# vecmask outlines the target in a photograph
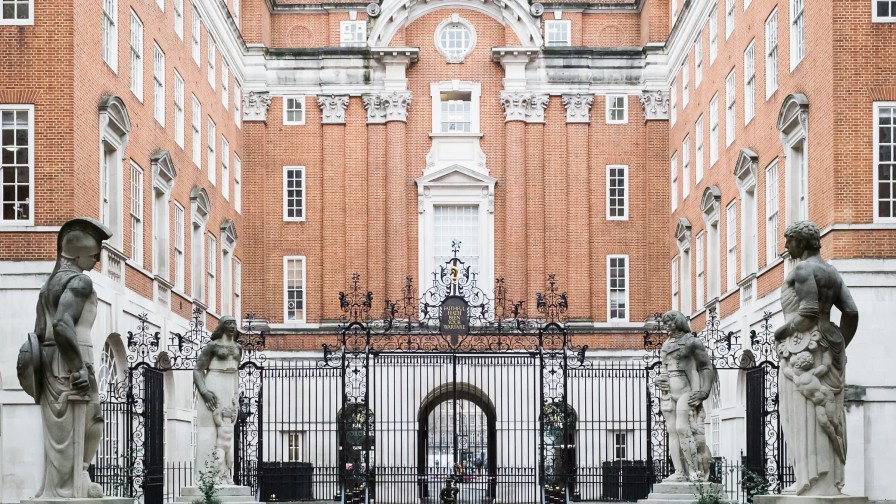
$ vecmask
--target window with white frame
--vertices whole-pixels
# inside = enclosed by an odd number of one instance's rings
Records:
[[[780,138],[785,158],[785,177],[784,181],[785,195],[785,224],[808,219],[808,184],[808,141],[806,125],[808,124],[808,101],[804,95],[796,93],[788,96],[782,105],[777,124],[780,131]]]
[[[682,199],[686,198],[689,194],[690,188],[690,161],[689,148],[690,140],[689,135],[686,135],[682,142],[681,149],[682,175]]]
[[[696,288],[695,292],[696,300],[696,306],[701,309],[705,303],[706,278],[705,273],[705,233],[702,232],[696,236],[695,253],[695,259],[696,265],[695,269],[696,281]]]
[[[283,116],[284,125],[305,125],[305,96],[298,96],[296,97],[284,97],[283,100],[284,107]]]
[[[100,106],[100,196],[100,220],[112,230],[113,236],[107,243],[120,251],[125,252],[123,240],[125,227],[123,223],[124,209],[124,169],[123,165],[124,151],[128,138],[130,127],[123,104],[112,99],[104,99]],[[2,155],[7,157],[10,151],[4,147]],[[33,156],[30,161],[33,168]],[[4,187],[4,192],[10,190]]]
[[[726,281],[727,289],[731,290],[735,288],[737,284],[737,216],[736,202],[732,201],[726,209]]]
[[[192,95],[192,114],[191,119],[192,139],[192,143],[191,147],[192,151],[192,159],[197,168],[201,168],[201,104],[195,95]]]
[[[220,296],[220,303],[221,307],[220,312],[223,315],[233,315],[233,294],[232,290],[233,246],[236,244],[231,242],[229,246],[224,246],[227,241],[224,237],[224,232],[222,229],[221,263]]]
[[[680,262],[680,257],[676,256],[672,261],[671,270],[671,294],[672,310],[680,310],[679,297],[679,290],[680,268],[679,266]]]
[[[198,66],[200,65],[201,49],[201,18],[200,18],[194,7],[192,14],[191,25],[191,54],[194,61]]]
[[[130,88],[135,97],[142,102],[143,100],[143,26],[142,21],[132,9],[130,24],[131,29],[130,44],[130,76],[131,80],[130,84]]]
[[[221,74],[221,101],[226,111],[228,109],[229,105],[230,90],[229,85],[229,67],[227,63],[223,61],[222,57]]]
[[[479,205],[434,205],[434,265],[442,265],[452,257],[452,240],[459,240],[462,244],[458,257],[477,274],[481,274],[480,253],[480,230]]]
[[[670,87],[670,105],[669,109],[670,119],[670,124],[674,125],[677,119],[677,76],[673,80]]]
[[[732,69],[726,79],[726,147],[731,145],[735,139],[735,103],[736,99],[735,90],[735,69]]]
[[[100,189],[101,202],[100,211],[100,220],[115,232],[120,233],[122,228],[121,221],[121,208],[122,168],[121,164],[122,156],[121,147],[104,139],[102,144],[103,154],[101,162]],[[121,239],[115,243],[121,248]]]
[[[242,198],[241,189],[241,158],[234,152],[234,194],[233,201],[234,209],[239,213],[241,213],[241,202]]]
[[[207,166],[208,178],[212,185],[216,185],[217,182],[216,177],[216,141],[216,125],[209,115],[207,122]]]
[[[184,25],[183,4],[183,0],[174,0],[174,30],[179,39],[183,41],[184,35]]]
[[[608,303],[608,320],[613,321],[627,321],[629,316],[628,305],[628,255],[611,255],[607,257],[607,267],[608,291],[607,295]]]
[[[735,20],[734,21],[735,11],[735,0],[726,0],[726,14],[725,18],[726,32],[726,40],[730,37],[734,30]]]
[[[0,3],[0,25],[33,25],[33,0],[2,0]]]
[[[687,315],[692,313],[691,303],[692,303],[691,293],[693,280],[691,276],[690,243],[686,242],[684,247],[680,248],[681,252],[679,286],[680,293],[679,297],[680,301],[680,311]]]
[[[233,258],[233,299],[234,297],[233,312],[234,315],[239,321],[242,317],[241,300],[241,285],[242,281],[241,262],[238,258]]]
[[[682,110],[688,105],[689,101],[689,60],[686,56],[681,68],[682,84]]]
[[[468,21],[462,18],[457,14],[453,14],[451,17],[445,20],[437,27],[435,35],[435,42],[437,50],[445,57],[448,63],[461,63],[472,51],[475,45],[476,39],[476,33],[472,24]]]
[[[703,177],[704,171],[704,130],[703,115],[701,114],[698,118],[695,125],[695,184],[699,184]]]
[[[214,235],[209,232],[207,244],[208,248],[206,253],[207,261],[207,305],[210,312],[216,312],[216,291],[217,287],[216,282],[217,258],[217,241]]]
[[[758,233],[755,176],[748,185],[743,186],[741,190],[741,237],[742,248],[741,252],[742,278],[757,272],[758,268],[758,262],[757,258],[758,250]]]
[[[229,200],[230,176],[229,164],[230,150],[229,142],[224,138],[222,136],[221,155],[221,164],[222,168],[221,177],[221,192],[225,200]]]
[[[718,7],[714,5],[709,17],[709,61],[710,65],[715,61],[718,52],[717,48],[718,30]]]
[[[545,20],[545,47],[552,47],[571,46],[571,20]]]
[[[242,123],[242,91],[240,86],[236,84],[235,80],[234,87],[233,99],[234,109],[234,121],[238,128],[240,128]]]
[[[613,447],[614,451],[613,455],[615,460],[624,460],[628,459],[628,433],[625,431],[615,431],[613,434]]]
[[[873,5],[873,9],[872,21],[877,22],[896,22],[896,0],[874,0]]]
[[[808,219],[808,175],[806,149],[806,142],[805,138],[801,138],[792,143],[789,148],[788,163],[789,172],[788,189],[788,195],[791,211],[790,213],[791,217],[790,222],[802,221]]]
[[[440,96],[441,132],[446,133],[453,133],[458,132],[467,133],[471,132],[471,111],[472,93],[469,91],[441,91]]]
[[[205,207],[206,198],[199,198],[195,201],[191,201],[192,213],[191,256],[191,293],[194,298],[201,301],[205,301],[205,283],[206,267],[205,256],[206,244],[205,229],[208,217],[208,208]]]
[[[154,274],[166,280],[170,279],[169,256],[170,252],[169,241],[170,232],[169,223],[170,193],[174,183],[174,173],[173,166],[170,161],[170,155],[153,155],[152,160],[153,181],[152,186],[152,270]],[[181,223],[183,225],[183,215],[180,215]]]
[[[180,292],[184,292],[185,286],[185,218],[184,207],[175,202],[174,210],[175,239],[174,246],[174,288]]]
[[[627,96],[623,95],[608,95],[606,98],[606,124],[625,124],[628,122],[627,111]]]
[[[284,203],[284,221],[305,221],[305,166],[284,166],[284,187],[283,191]]]
[[[766,237],[766,264],[772,263],[778,256],[777,248],[778,232],[778,164],[776,159],[765,169],[765,207],[766,221],[765,225]]]
[[[174,134],[176,144],[182,148],[184,147],[185,136],[184,129],[184,80],[175,69],[174,76],[174,119],[175,123]]]
[[[34,212],[32,201],[34,174],[34,128],[33,105],[8,105],[0,104],[0,188],[0,210],[0,224],[33,224]]]
[[[694,45],[695,71],[694,73],[695,89],[701,84],[703,75],[702,66],[703,51],[702,46],[702,30],[698,35]]]
[[[119,466],[125,462],[125,455],[121,445],[125,443],[128,435],[125,428],[125,424],[122,420],[122,416],[112,414],[105,419],[104,432],[110,435],[101,445],[96,455],[96,461],[104,467]],[[97,369],[96,377],[99,393],[107,397],[114,397],[120,386],[123,378],[112,346],[108,340],[103,347]]]
[[[130,170],[131,185],[130,210],[131,244],[130,255],[130,259],[135,263],[141,267],[143,266],[143,170],[136,164],[132,160]]]
[[[103,59],[113,71],[117,73],[117,52],[118,30],[117,26],[118,20],[118,0],[102,0],[102,13],[103,17],[102,34],[102,47]]]
[[[302,452],[304,432],[303,431],[287,432],[287,454],[286,461],[291,462],[299,462],[303,461]]]
[[[719,155],[719,132],[718,103],[718,94],[715,94],[710,102],[709,109],[710,122],[709,149],[709,156],[710,168],[717,162]]]
[[[670,198],[671,202],[671,207],[673,211],[677,208],[678,204],[678,182],[677,153],[674,153],[671,158],[670,164],[671,178]]]
[[[874,136],[874,192],[875,204],[874,215],[875,221],[886,222],[896,222],[896,136],[896,102],[876,102],[874,106],[874,116],[876,132]]]
[[[165,125],[165,54],[155,42],[153,45],[153,70],[154,92],[154,116],[156,121],[163,126]]]
[[[765,25],[765,39],[766,43],[765,48],[766,53],[765,62],[765,85],[766,87],[765,94],[767,101],[777,89],[778,85],[778,49],[777,20],[777,8],[772,11],[766,20]]]
[[[711,300],[719,297],[721,292],[721,266],[720,243],[720,225],[718,211],[717,209],[713,218],[707,222],[707,256],[706,260],[707,278],[707,298]]]
[[[755,41],[751,41],[748,47],[744,53],[744,125],[748,124],[755,115]]]
[[[796,67],[803,58],[805,53],[805,25],[804,0],[790,0],[790,22],[791,26],[790,35],[790,65],[791,71]]]
[[[215,89],[217,56],[216,45],[209,34],[208,38],[207,53],[207,79],[212,89]]]
[[[366,31],[367,25],[366,21],[350,20],[340,22],[340,46],[345,47],[364,47],[366,44]]]
[[[306,315],[305,310],[305,278],[306,274],[305,267],[305,257],[301,256],[286,256],[284,260],[284,321],[289,322],[305,322]]]
[[[628,220],[628,199],[627,195],[628,183],[628,167],[625,165],[607,165],[607,220]]]

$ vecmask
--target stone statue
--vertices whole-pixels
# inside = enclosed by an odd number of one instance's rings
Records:
[[[57,260],[51,275],[41,288],[38,299],[35,329],[20,352],[17,369],[21,385],[41,408],[45,458],[43,481],[35,499],[44,499],[102,497],[101,486],[90,481],[87,470],[98,449],[103,431],[103,420],[93,362],[92,327],[96,317],[97,299],[91,278],[85,271],[92,270],[100,260],[101,243],[112,236],[110,229],[98,221],[87,218],[75,218],[61,226],[57,239]]]
[[[707,481],[711,462],[711,455],[705,440],[705,411],[702,404],[709,394],[716,377],[716,372],[709,355],[700,339],[692,332],[687,319],[680,311],[669,311],[662,316],[661,322],[668,332],[668,337],[663,344],[660,352],[661,362],[660,373],[655,382],[660,392],[661,408],[669,438],[669,450],[675,470],[664,482]]]
[[[194,386],[201,400],[197,406],[198,441],[197,446],[197,471],[207,462],[214,461],[218,466],[220,477],[219,484],[233,485],[233,450],[234,426],[239,412],[238,388],[239,383],[238,368],[242,354],[242,348],[236,340],[238,333],[236,320],[230,316],[223,316],[212,333],[210,342],[201,350],[193,375]]]
[[[778,379],[779,407],[785,441],[794,466],[795,483],[782,492],[804,496],[839,496],[844,483],[844,468],[846,453],[844,394],[845,349],[855,334],[858,323],[858,311],[848,289],[836,269],[820,258],[820,232],[813,222],[803,221],[792,224],[785,230],[786,248],[791,257],[799,261],[786,278],[780,294],[785,323],[774,332],[782,371]],[[841,328],[830,321],[831,306],[836,306],[841,312]]]

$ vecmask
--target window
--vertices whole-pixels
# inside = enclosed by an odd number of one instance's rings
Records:
[[[154,273],[165,280],[170,279],[169,256],[170,252],[169,241],[170,231],[169,224],[170,220],[169,213],[170,200],[169,196],[173,187],[175,172],[168,151],[157,151],[151,156],[153,177],[152,190],[152,248],[153,258],[152,265]],[[183,223],[183,215],[181,215],[181,227]],[[175,232],[184,233],[176,229]]]
[[[283,101],[284,105],[284,111],[283,115],[284,119],[284,125],[305,125],[305,96],[300,97],[284,97]]]
[[[766,168],[765,175],[765,202],[766,224],[766,264],[772,263],[778,256],[777,250],[778,230],[778,182],[777,159]]]
[[[216,138],[216,126],[213,120],[209,116],[207,126],[207,166],[208,178],[212,183],[212,185],[216,185],[216,159],[215,152],[217,139]]]
[[[696,307],[703,307],[705,303],[704,295],[705,295],[705,255],[705,233],[701,232],[696,238],[696,244],[695,249],[696,259]]]
[[[100,192],[101,199],[100,212],[101,221],[108,226],[115,232],[121,233],[121,164],[122,156],[121,147],[103,139],[103,156],[101,161]],[[121,248],[121,239],[115,242]]]
[[[130,45],[131,59],[130,63],[131,77],[130,89],[136,98],[142,102],[143,100],[143,25],[136,13],[132,9],[131,14],[131,28]]]
[[[206,254],[207,260],[207,288],[208,290],[207,303],[210,312],[215,312],[216,300],[216,279],[217,257],[217,241],[214,235],[208,233],[208,249]]]
[[[786,224],[808,219],[808,133],[806,126],[809,120],[808,115],[808,100],[803,94],[795,93],[787,96],[779,111],[777,125],[780,132],[780,138],[785,158],[785,220]],[[877,130],[875,134],[881,133]]]
[[[185,241],[185,232],[184,209],[182,205],[175,203],[174,219],[175,231],[174,256],[174,288],[182,293],[185,288],[185,255],[184,251]]]
[[[103,59],[113,71],[117,73],[117,40],[118,0],[102,0],[103,4],[102,47]],[[4,0],[4,19],[7,4]]]
[[[737,285],[737,218],[736,203],[732,202],[726,209],[726,282],[728,291],[734,289]]]
[[[184,25],[183,4],[183,0],[174,0],[174,30],[179,39],[182,40],[184,39]]]
[[[677,158],[677,152],[672,157],[670,162],[671,178],[671,187],[670,196],[672,208],[673,212],[677,208],[678,202],[678,181]]]
[[[33,105],[0,105],[0,187],[0,207],[3,211],[0,215],[0,224],[32,224],[34,216],[32,202],[34,171],[34,155],[33,151],[34,131]]]
[[[130,259],[142,268],[143,264],[143,171],[139,166],[131,162],[130,178],[131,176],[130,212],[131,240]]]
[[[726,41],[733,32],[734,28],[734,20],[735,4],[735,0],[726,0],[726,14],[725,18],[726,32]]]
[[[876,135],[874,135],[874,187],[875,207],[874,214],[875,221],[896,221],[896,139],[894,135],[896,131],[896,102],[877,102],[874,109]]]
[[[682,176],[682,199],[686,198],[689,194],[690,188],[690,164],[689,145],[690,141],[689,136],[685,136],[681,148]]]
[[[791,71],[796,67],[803,58],[805,53],[805,35],[804,30],[805,26],[804,9],[804,0],[790,0],[791,28],[791,33],[790,54],[791,52],[790,65]]]
[[[627,96],[623,95],[608,95],[606,99],[606,120],[607,124],[625,124],[628,122],[627,115]]]
[[[221,70],[222,68],[221,81],[221,102],[225,109],[228,109],[229,105],[230,88],[229,87],[229,68],[226,62],[222,61]]]
[[[695,70],[694,74],[695,82],[695,88],[699,87],[702,81],[703,72],[702,71],[702,59],[703,55],[702,50],[702,30],[698,35],[694,45]]]
[[[230,152],[229,143],[226,139],[222,137],[221,154],[222,171],[221,182],[221,191],[225,200],[229,200],[230,173],[229,166],[229,158]]]
[[[720,444],[721,440],[720,431],[720,417],[717,413],[711,416],[711,443],[712,449],[711,453],[720,453]]]
[[[364,47],[366,44],[366,21],[359,21],[352,20],[348,21],[340,21],[340,45],[343,47]]]
[[[548,47],[571,46],[571,21],[567,20],[545,20],[545,46]]]
[[[794,222],[808,219],[808,203],[807,199],[808,191],[808,180],[806,154],[806,142],[805,138],[801,138],[792,144],[789,149],[788,164],[789,162],[789,200],[791,211],[791,215],[790,222]]]
[[[715,210],[713,217],[706,222],[707,226],[706,250],[707,256],[706,260],[707,278],[707,298],[711,300],[719,297],[721,285],[720,272],[720,229],[718,210]]]
[[[702,115],[696,120],[695,131],[695,183],[698,184],[702,180],[704,171],[704,132],[703,117]]]
[[[208,39],[207,52],[207,75],[208,81],[212,89],[215,89],[216,69],[216,45],[209,35]]]
[[[293,462],[294,461],[303,461],[301,453],[303,432],[291,432],[287,434],[287,461]]]
[[[692,312],[691,304],[692,300],[691,295],[692,284],[693,280],[691,276],[690,243],[686,242],[684,247],[681,248],[680,273],[679,280],[680,298],[680,311],[689,316]]]
[[[191,34],[191,51],[193,59],[198,66],[200,65],[201,45],[201,19],[194,8],[192,13]]]
[[[305,257],[301,256],[284,257],[284,293],[285,315],[284,320],[288,322],[305,322]]]
[[[156,43],[154,43],[153,71],[154,89],[154,116],[156,120],[160,125],[164,126],[165,122],[165,55]]]
[[[608,300],[608,320],[614,321],[628,321],[628,255],[607,256]]]
[[[671,84],[670,91],[670,106],[669,110],[670,114],[670,124],[674,125],[677,119],[677,78],[674,78]]]
[[[736,99],[735,94],[735,69],[733,68],[726,78],[726,147],[731,145],[735,138],[735,103]]]
[[[896,0],[874,0],[874,10],[872,20],[876,22],[892,22],[896,21]]]
[[[241,159],[235,152],[234,157],[234,195],[233,201],[234,209],[239,213],[241,213]]]
[[[220,313],[223,315],[233,315],[232,273],[233,265],[233,247],[236,241],[230,241],[224,237],[225,232],[222,228],[221,264],[220,293]]]
[[[756,194],[755,177],[752,177],[750,182],[742,187],[741,196],[742,203],[741,208],[741,260],[742,270],[741,277],[743,278],[755,273],[758,268],[757,260],[758,246],[758,233],[756,199]]]
[[[233,285],[234,299],[233,314],[239,321],[242,317],[241,304],[241,261],[234,257],[233,264]]]
[[[119,466],[125,462],[124,451],[121,446],[123,444],[127,445],[127,434],[123,420],[123,416],[113,414],[106,416],[103,431],[109,437],[100,446],[96,456],[97,463],[105,467]],[[123,380],[113,348],[108,341],[104,344],[97,370],[96,377],[99,393],[106,397],[115,397],[116,391],[120,390]]]
[[[0,3],[0,25],[33,25],[33,4],[32,0],[2,0]]]
[[[627,434],[624,432],[614,432],[613,435],[614,457],[617,460],[624,460],[628,458],[627,449]]]
[[[754,63],[755,57],[755,41],[752,41],[744,53],[744,125],[748,124],[755,115],[755,67]]]
[[[628,220],[627,178],[627,165],[609,165],[607,168],[607,220]]]
[[[680,259],[679,257],[675,257],[672,262],[671,271],[671,291],[672,297],[671,301],[673,310],[680,310],[679,297],[679,291],[680,269],[679,265]]]
[[[687,57],[686,57],[681,69],[682,83],[682,110],[686,107],[689,102],[689,62]]]
[[[242,113],[241,109],[242,105],[242,94],[241,87],[235,83],[234,84],[233,105],[234,103],[234,121],[238,128],[241,127],[242,121],[241,119]]]
[[[441,121],[441,132],[446,133],[451,133],[460,132],[467,133],[471,132],[471,109],[472,93],[469,91],[443,91],[440,93]]]
[[[713,96],[710,102],[709,110],[710,120],[710,132],[709,141],[710,145],[709,149],[710,167],[714,165],[718,159],[719,155],[719,144],[718,131],[719,127],[718,110],[718,94]]]
[[[710,65],[714,62],[717,56],[718,20],[718,9],[715,5],[710,13],[709,22],[709,59]]]
[[[191,283],[192,295],[196,300],[205,301],[205,291],[206,261],[205,256],[206,244],[205,229],[210,208],[207,195],[203,189],[191,193],[192,226],[191,243]]]
[[[458,239],[462,244],[459,258],[469,266],[473,272],[480,273],[480,232],[479,209],[478,205],[435,205],[433,209],[434,213],[434,236],[435,242],[434,253],[435,265],[443,265],[451,256],[451,246],[452,240]]]
[[[182,149],[184,146],[184,82],[179,73],[175,70],[174,75],[174,101],[175,141]]]
[[[197,168],[201,168],[201,125],[200,121],[201,117],[201,105],[194,94],[192,97],[192,114],[191,118],[192,138],[192,159]]]
[[[304,190],[305,184],[305,174],[303,166],[286,166],[284,169],[284,221],[305,221],[305,215],[304,208],[305,198]]]
[[[453,14],[451,17],[442,22],[436,30],[435,41],[436,47],[445,58],[448,63],[459,63],[463,62],[464,58],[472,52],[476,39],[476,35],[472,25],[457,14]]]
[[[113,236],[107,243],[119,251],[124,252],[124,226],[123,222],[124,208],[124,168],[122,163],[131,125],[124,105],[116,96],[102,99],[99,106],[100,124],[100,149],[99,156],[100,160],[99,173],[100,188],[99,195],[100,220],[112,230]],[[10,149],[4,147],[3,156],[9,156]],[[4,114],[4,130],[7,123]],[[4,187],[4,192],[10,190]],[[33,167],[33,157],[31,161]]]
[[[775,9],[767,19],[765,23],[766,56],[765,61],[765,70],[766,100],[768,100],[776,90],[778,86],[778,72],[777,68],[778,64],[777,22],[777,9]]]

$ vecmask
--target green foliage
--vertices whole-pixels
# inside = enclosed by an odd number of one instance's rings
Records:
[[[696,501],[694,502],[697,504],[725,504],[724,495],[723,491],[720,485],[709,482],[696,482],[694,485]]]
[[[220,461],[216,451],[213,451],[205,462],[205,469],[199,471],[199,490],[202,494],[202,498],[194,500],[191,504],[222,504],[220,499],[217,498],[218,489],[217,487],[223,475],[220,466]]]
[[[742,477],[740,483],[747,497],[747,502],[752,504],[754,496],[759,495],[765,495],[770,493],[771,487],[769,480],[759,473],[750,470],[742,466]]]

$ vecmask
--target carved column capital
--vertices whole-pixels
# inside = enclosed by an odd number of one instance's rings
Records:
[[[349,97],[346,95],[318,95],[317,100],[322,113],[321,124],[345,124],[345,112],[349,102]]]
[[[668,90],[655,90],[653,91],[644,91],[640,98],[640,102],[644,109],[645,120],[669,120],[669,104],[670,100]]]
[[[402,91],[393,91],[393,92],[369,94],[362,95],[362,101],[367,111],[367,120],[368,124],[381,124],[393,121],[397,121],[406,122],[408,110],[412,100],[412,96],[410,92]]]
[[[533,94],[531,96],[526,119],[528,123],[544,123],[544,113],[549,101],[549,95],[545,94]]]
[[[538,94],[526,92],[505,92],[501,92],[500,99],[505,112],[505,122],[514,121],[524,121],[528,123],[535,123],[544,122],[544,111],[547,106],[549,98],[548,94]]]
[[[567,123],[590,123],[590,112],[594,99],[594,94],[585,94],[577,93],[575,94],[568,94],[562,95],[562,102],[566,110],[566,119]]]
[[[251,91],[244,97],[243,116],[243,121],[266,121],[269,107],[272,100],[269,92],[265,91]]]

